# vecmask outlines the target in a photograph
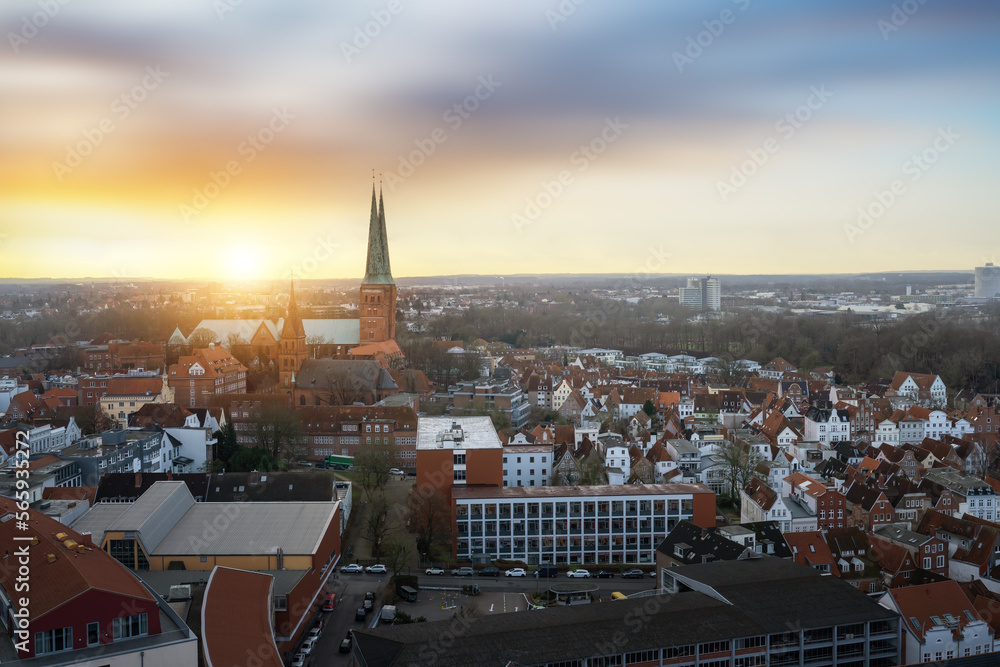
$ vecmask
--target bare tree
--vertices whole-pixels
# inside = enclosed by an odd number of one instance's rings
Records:
[[[273,402],[264,402],[253,415],[249,425],[255,437],[256,444],[266,449],[274,460],[288,460],[304,447],[304,435],[299,416],[287,406]]]
[[[327,371],[326,378],[329,388],[329,405],[352,405],[357,402],[364,402],[369,396],[369,389],[362,380],[346,369],[332,369]]]
[[[573,460],[572,469],[568,476],[568,483],[574,485],[589,486],[606,484],[608,480],[603,463],[598,456],[593,454]]]
[[[729,489],[730,498],[736,498],[740,490],[746,487],[752,478],[757,466],[762,460],[760,454],[754,449],[745,445],[725,440],[719,447],[714,457],[723,467],[723,474]]]
[[[402,570],[406,567],[412,555],[412,551],[409,543],[405,540],[397,536],[393,536],[386,539],[383,545],[384,560],[387,567],[394,577],[398,576]]]
[[[429,484],[422,487],[413,487],[407,500],[408,509],[407,520],[409,531],[416,534],[416,545],[419,552],[426,554],[434,554],[437,548],[443,548],[450,545],[451,509],[445,496],[437,489]]]
[[[391,516],[389,510],[389,503],[384,493],[380,492],[369,500],[365,518],[366,536],[371,543],[373,557],[377,562],[383,553],[384,541],[392,526]]]
[[[397,455],[397,448],[388,436],[376,436],[371,443],[366,442],[357,452],[354,458],[354,471],[366,497],[371,499],[373,495],[383,489],[390,476],[389,470],[396,465]]]

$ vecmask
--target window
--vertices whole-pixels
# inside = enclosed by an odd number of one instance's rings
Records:
[[[112,623],[113,633],[113,639],[117,640],[148,634],[148,615],[144,613],[131,616],[115,618]]]
[[[937,567],[939,568],[943,568],[945,564],[944,561],[944,556],[942,555],[938,555],[937,558]]]
[[[65,627],[59,629],[44,631],[35,633],[35,651],[36,655],[72,650],[73,646],[72,641],[72,627]]]
[[[94,645],[99,643],[100,632],[99,631],[99,623],[95,622],[92,622],[87,624],[87,642],[88,646]]]

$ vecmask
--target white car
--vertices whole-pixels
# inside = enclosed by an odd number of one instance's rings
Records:
[[[406,475],[405,471],[402,470],[397,468],[393,468],[389,470],[389,474],[392,475],[404,476]]]
[[[428,575],[444,576],[445,572],[442,568],[436,567],[430,567],[425,570],[425,574]]]
[[[567,577],[574,577],[587,578],[591,577],[590,572],[584,569],[578,569],[576,570],[572,570],[567,572]]]
[[[522,568],[513,568],[505,571],[504,575],[508,577],[526,577],[526,570]]]
[[[356,563],[348,565],[342,567],[341,570],[342,573],[358,573],[362,572],[364,568],[359,564]]]
[[[322,633],[321,628],[317,627],[313,627],[309,632],[308,638],[313,638],[318,640]]]
[[[294,654],[291,664],[291,667],[304,667],[305,663],[306,657],[303,653],[299,652]]]
[[[365,567],[365,572],[370,573],[382,574],[387,572],[387,567],[383,564],[376,564]]]
[[[300,648],[301,654],[308,656],[312,651],[317,641],[317,638],[310,637],[304,640]]]

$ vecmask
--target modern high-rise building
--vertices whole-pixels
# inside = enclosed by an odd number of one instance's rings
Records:
[[[709,276],[705,278],[690,277],[687,281],[687,286],[679,289],[679,303],[694,310],[703,311],[717,311],[721,309],[721,283],[719,279]]]
[[[975,267],[975,297],[980,298],[1000,298],[1000,266],[995,266],[992,262],[988,262],[984,267]]]

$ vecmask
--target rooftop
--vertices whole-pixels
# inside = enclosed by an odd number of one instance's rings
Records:
[[[467,449],[499,449],[503,446],[490,417],[486,416],[474,417],[423,417],[419,419],[417,429],[417,450],[462,448]]]
[[[495,487],[453,487],[452,494],[456,500],[491,499],[505,500],[510,499],[545,499],[591,497],[604,498],[608,499],[625,496],[653,496],[713,493],[707,486],[699,483],[677,483],[673,484],[640,484],[618,485],[575,486]]]

